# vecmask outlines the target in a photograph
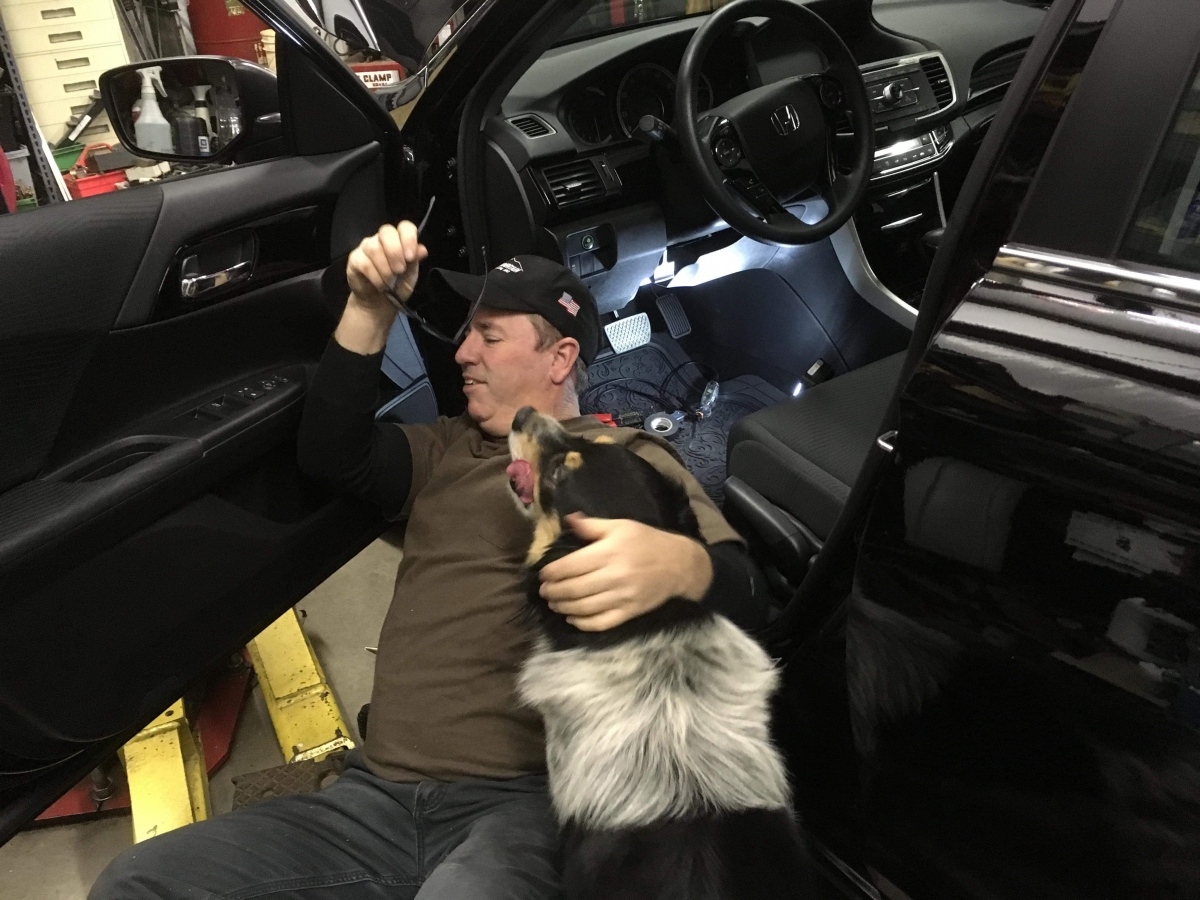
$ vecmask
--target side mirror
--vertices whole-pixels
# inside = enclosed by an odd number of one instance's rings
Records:
[[[202,56],[152,60],[108,70],[101,75],[99,85],[109,119],[121,143],[134,155],[143,158],[181,162],[222,162],[236,157],[244,160],[270,155],[267,147],[281,140],[277,78],[270,70],[237,58]]]

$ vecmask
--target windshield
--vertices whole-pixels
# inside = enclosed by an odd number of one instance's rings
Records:
[[[596,0],[587,12],[563,34],[562,41],[567,42],[589,37],[634,25],[679,18],[690,15],[706,13],[726,4],[731,0]]]
[[[345,0],[282,0],[282,4],[331,46],[342,59],[352,66],[386,59],[398,63],[402,68],[401,76],[414,72],[431,59],[477,8],[483,5],[483,0]]]

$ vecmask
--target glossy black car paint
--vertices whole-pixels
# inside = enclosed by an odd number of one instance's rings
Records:
[[[1189,309],[1006,269],[999,267],[972,290],[935,341],[900,401],[900,448],[887,467],[864,535],[847,629],[848,689],[856,751],[862,756],[868,853],[897,882],[924,862],[922,877],[949,893],[974,893],[984,884],[998,896],[1183,897],[1200,894],[1200,601],[1200,398],[1196,306]]]
[[[893,454],[878,452],[830,542],[828,555],[787,613],[792,625],[779,713],[780,737],[791,755],[799,802],[821,850],[866,895],[893,897],[1179,898],[1200,896],[1200,374],[1200,295],[1181,287],[1167,293],[1140,270],[1118,277],[1114,263],[1006,243],[1014,221],[1039,211],[1029,187],[1060,177],[1046,161],[1073,93],[1120,49],[1118,22],[1140,4],[1128,2],[1114,13],[1108,32],[1081,17],[1064,29],[1021,102],[1010,96],[1008,134],[992,136],[950,227],[955,258],[939,255],[898,399],[886,427],[898,430]],[[1136,197],[1145,170],[1134,165],[1111,190]],[[1172,97],[1191,75],[1177,65]],[[1186,34],[1192,22],[1175,19],[1174,30]],[[1164,132],[1172,102],[1155,127]]]

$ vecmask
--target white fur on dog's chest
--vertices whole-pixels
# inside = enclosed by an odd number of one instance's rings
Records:
[[[518,685],[523,700],[541,712],[545,722],[551,794],[558,818],[598,829],[628,828],[701,814],[756,808],[786,808],[790,801],[784,764],[769,736],[769,701],[779,675],[761,647],[725,618],[718,616],[701,626],[633,639],[603,650],[551,651],[543,640],[525,664]]]

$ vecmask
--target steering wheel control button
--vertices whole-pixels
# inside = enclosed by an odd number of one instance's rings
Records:
[[[731,180],[743,197],[765,216],[771,213],[775,208],[775,198],[763,183],[753,176],[735,178]]]
[[[819,87],[819,96],[824,106],[829,109],[838,109],[842,106],[844,99],[842,88],[836,81],[828,78],[821,79]]]
[[[724,168],[732,168],[738,165],[742,159],[742,155],[740,149],[736,143],[728,138],[720,138],[714,149],[714,156],[718,164]]]

